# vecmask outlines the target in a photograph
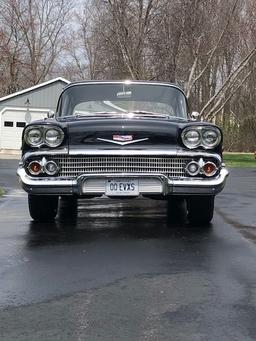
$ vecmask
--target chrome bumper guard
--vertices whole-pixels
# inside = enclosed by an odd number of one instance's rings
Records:
[[[40,178],[30,177],[26,172],[23,166],[20,166],[17,171],[23,189],[28,193],[32,194],[59,195],[74,195],[82,196],[101,195],[105,193],[104,186],[101,184],[107,179],[112,178],[137,178],[142,181],[140,193],[146,195],[216,195],[223,189],[227,177],[229,173],[225,167],[221,168],[220,172],[216,177],[199,179],[198,178],[170,179],[164,175],[160,174],[128,173],[130,174],[84,174],[73,180],[69,180],[60,178]],[[86,182],[90,182],[90,186],[86,187]],[[145,186],[145,179],[149,179]]]

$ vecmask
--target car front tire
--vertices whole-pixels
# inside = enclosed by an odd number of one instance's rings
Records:
[[[193,224],[209,224],[211,221],[213,217],[214,209],[214,196],[196,196],[188,198],[187,199],[187,209],[188,213],[187,217],[189,222]]]
[[[73,196],[62,196],[60,197],[59,206],[59,219],[62,221],[75,221],[77,218],[78,206],[78,202],[77,197]]]
[[[35,195],[29,194],[28,197],[28,202],[30,215],[32,219],[38,222],[46,222],[53,221],[55,218],[57,214],[58,208],[58,196],[39,195]]]
[[[168,221],[173,222],[171,221],[176,222],[180,221],[180,222],[184,219],[185,213],[185,201],[183,197],[175,196],[170,196],[167,201],[167,213]]]

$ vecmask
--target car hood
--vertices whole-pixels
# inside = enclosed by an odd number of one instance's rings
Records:
[[[78,119],[78,120],[67,122],[69,141],[69,148],[89,148],[93,147],[104,148],[139,148],[146,145],[173,145],[177,146],[179,143],[179,131],[188,123],[186,122],[152,119],[93,119],[82,120]]]

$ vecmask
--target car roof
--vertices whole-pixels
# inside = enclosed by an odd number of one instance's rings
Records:
[[[135,80],[131,80],[128,79],[124,80],[89,80],[77,81],[69,83],[68,85],[63,88],[63,91],[70,87],[82,85],[97,84],[139,84],[158,85],[174,87],[180,90],[185,95],[184,91],[181,87],[181,86],[175,83],[165,82],[159,81]]]

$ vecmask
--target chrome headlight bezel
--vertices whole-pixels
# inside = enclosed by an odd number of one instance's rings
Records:
[[[36,147],[47,146],[51,148],[55,148],[61,145],[63,141],[65,136],[64,132],[60,127],[51,125],[50,126],[46,125],[32,125],[26,127],[24,133],[24,139],[25,143],[31,147],[36,148]],[[52,130],[57,131],[59,134],[59,139],[58,143],[50,143],[46,136],[47,132],[51,131]],[[37,143],[32,143],[29,138],[29,133],[34,130],[36,130],[40,132],[41,138],[39,142]]]
[[[183,142],[184,146],[190,149],[194,149],[199,147],[203,147],[205,149],[213,149],[217,147],[220,143],[222,138],[221,132],[219,128],[212,126],[191,126],[184,128],[181,134],[182,144]],[[199,139],[197,143],[195,144],[189,144],[186,139],[187,134],[193,131],[197,131],[199,135]],[[212,143],[207,143],[206,138],[204,137],[207,132],[213,132],[216,136],[216,140]]]
[[[45,129],[44,136],[44,141],[47,146],[54,148],[58,147],[63,141],[64,137],[64,133],[61,128],[56,127],[52,127],[48,129]],[[52,143],[47,139],[47,135],[50,131],[54,131],[58,133],[59,135],[59,141],[56,143]]]
[[[182,140],[183,144],[188,148],[191,149],[198,148],[196,147],[200,146],[201,140],[201,136],[200,132],[196,129],[190,128],[192,129],[185,129],[182,133]],[[190,134],[192,135],[193,133],[195,134],[196,132],[197,136],[197,141],[196,141],[189,143],[187,135],[188,136]],[[195,139],[195,135],[194,137],[192,136],[190,136],[190,138]]]
[[[44,143],[43,134],[43,133],[39,126],[29,126],[28,128],[24,128],[26,129],[24,135],[24,139],[26,143],[27,144],[32,147],[39,147]],[[38,132],[40,135],[40,139],[37,143],[33,143],[30,139],[32,138],[28,135],[33,131],[38,131]]]
[[[202,142],[203,146],[207,149],[212,149],[219,145],[219,144],[221,141],[221,133],[219,129],[214,127],[210,127],[212,128],[202,129],[201,135],[202,137]],[[208,143],[206,142],[206,138],[203,136],[208,132],[214,132],[212,133],[216,134],[216,140],[212,143]]]

